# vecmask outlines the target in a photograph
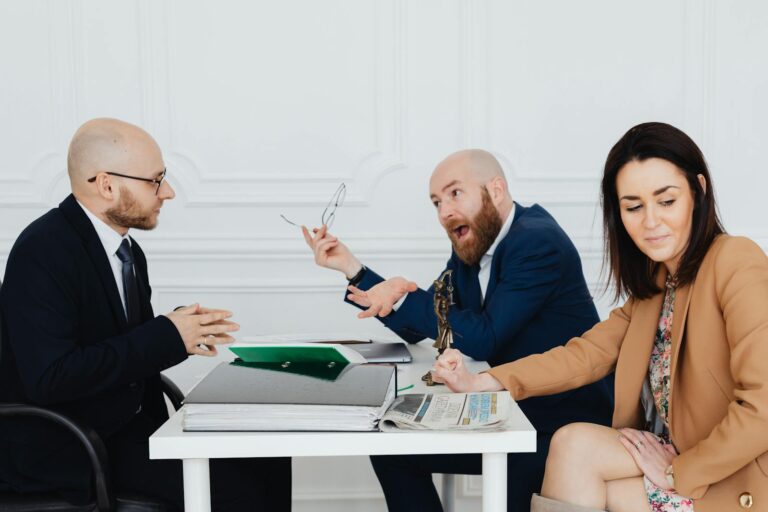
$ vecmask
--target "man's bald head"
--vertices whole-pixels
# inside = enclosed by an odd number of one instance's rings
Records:
[[[87,189],[87,180],[98,173],[107,171],[134,174],[141,176],[148,172],[160,170],[164,167],[159,147],[153,138],[145,131],[139,127],[116,119],[101,118],[88,121],[77,130],[70,143],[68,155],[68,172],[73,192],[77,195],[84,194]]]
[[[437,165],[430,179],[430,196],[433,197],[439,194],[449,183],[459,182],[466,186],[471,184],[485,188],[496,197],[497,206],[504,210],[507,206],[511,207],[512,201],[508,188],[508,184],[502,168],[499,162],[490,152],[480,149],[465,149],[451,154]]]
[[[506,178],[499,162],[490,152],[480,149],[466,149],[454,153],[445,158],[435,169],[433,176],[439,173],[451,172],[457,170],[468,171],[469,176],[475,179],[477,183],[484,185],[494,178],[499,177],[506,182]]]

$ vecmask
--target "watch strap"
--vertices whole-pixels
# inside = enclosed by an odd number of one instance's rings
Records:
[[[361,282],[365,275],[367,269],[363,264],[361,268],[352,278],[348,279],[348,285],[352,286],[356,286]]]

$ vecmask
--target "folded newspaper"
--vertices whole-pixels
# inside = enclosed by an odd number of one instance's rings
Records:
[[[504,430],[509,414],[511,399],[509,392],[495,392],[426,394],[408,394],[397,397],[382,418],[379,424],[380,431],[431,430],[486,431]]]

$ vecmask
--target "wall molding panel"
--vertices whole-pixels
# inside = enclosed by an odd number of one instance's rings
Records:
[[[273,260],[290,260],[299,262],[303,266],[312,260],[312,255],[304,243],[290,237],[262,236],[257,235],[243,236],[199,233],[182,235],[172,234],[160,237],[146,238],[140,233],[131,233],[139,242],[151,261],[207,261],[214,262],[240,260],[250,261]],[[359,235],[346,236],[344,240],[360,258],[380,260],[438,260],[444,263],[450,255],[450,245],[446,237],[424,236],[416,234],[389,234],[385,236],[372,237]],[[603,255],[602,238],[586,234],[576,235],[569,235],[583,260],[601,260]],[[729,233],[746,234],[768,253],[768,233],[762,233],[756,229],[730,229]],[[0,257],[6,258],[16,238],[11,236],[0,236]]]
[[[24,159],[26,163],[24,168],[3,168],[0,172],[0,208],[37,208],[51,206],[53,189],[66,175],[66,147],[61,146],[62,138],[66,136],[66,128],[74,117],[78,107],[76,52],[82,47],[74,27],[79,14],[79,2],[60,2],[48,1],[39,5],[39,11],[44,19],[34,27],[35,31],[45,26],[46,60],[38,63],[46,69],[48,111],[44,117],[33,120],[35,127],[36,150]],[[44,98],[35,98],[36,103],[41,103]]]
[[[140,33],[148,35],[141,52],[155,57],[144,60],[142,75],[147,77],[143,85],[145,116],[151,125],[158,109],[167,114],[165,126],[158,126],[158,131],[166,134],[170,143],[165,153],[170,166],[179,171],[175,176],[187,207],[203,207],[311,205],[322,206],[328,202],[328,186],[344,181],[348,188],[346,201],[348,205],[368,206],[375,185],[387,175],[405,167],[402,154],[403,114],[402,96],[404,87],[402,64],[406,50],[402,35],[403,15],[402,0],[390,2],[373,2],[374,14],[370,31],[374,53],[368,56],[374,63],[375,87],[370,98],[375,116],[370,126],[363,127],[373,132],[371,147],[356,148],[352,166],[341,172],[331,163],[313,168],[297,168],[277,171],[268,169],[242,167],[231,170],[210,172],[213,163],[198,155],[190,143],[184,140],[178,129],[183,123],[183,117],[171,91],[181,82],[174,74],[174,65],[180,52],[173,22],[178,13],[176,2],[157,3],[144,1],[139,4],[141,8],[155,14],[149,27],[142,27]],[[164,41],[164,47],[155,48],[156,41]]]

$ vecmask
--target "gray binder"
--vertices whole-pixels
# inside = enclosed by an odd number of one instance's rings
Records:
[[[342,370],[335,381],[298,373],[292,368],[281,368],[279,364],[270,368],[241,366],[222,362],[202,380],[189,394],[184,401],[185,404],[221,403],[232,404],[286,404],[309,405],[349,405],[378,407],[384,403],[390,388],[395,386],[396,369],[394,365],[366,364],[362,365],[350,365]]]
[[[369,364],[342,366],[332,362],[300,365],[282,363],[221,363],[195,387],[184,401],[182,426],[184,431],[366,431],[375,430],[381,417],[396,395],[396,366]]]

